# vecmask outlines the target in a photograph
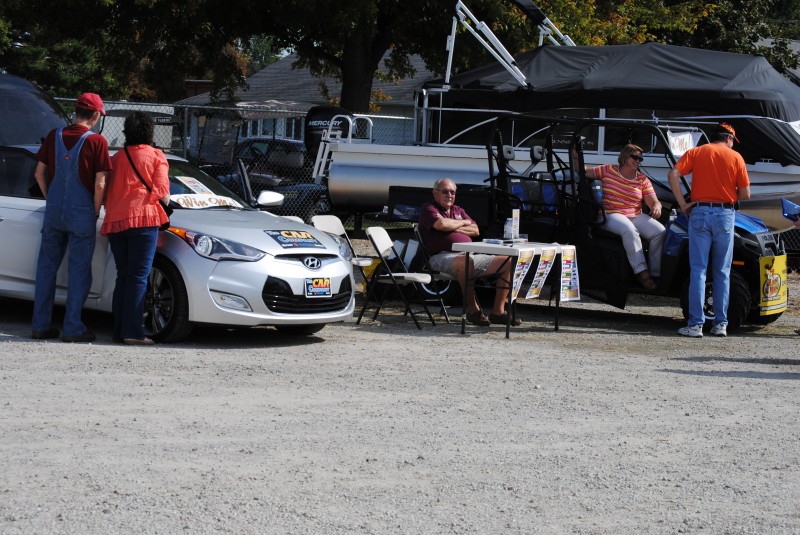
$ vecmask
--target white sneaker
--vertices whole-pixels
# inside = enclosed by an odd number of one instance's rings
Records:
[[[690,326],[683,327],[678,330],[678,333],[683,336],[690,337],[703,337],[702,326],[700,325],[694,325]]]
[[[720,323],[718,324],[714,324],[710,332],[712,335],[720,337],[727,337],[727,324]]]

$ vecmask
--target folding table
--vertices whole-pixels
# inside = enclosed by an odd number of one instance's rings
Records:
[[[576,263],[575,246],[552,243],[523,242],[510,244],[492,243],[481,241],[467,243],[457,243],[452,245],[452,251],[457,252],[465,252],[467,265],[463,286],[464,292],[463,296],[464,302],[461,321],[461,334],[465,334],[466,320],[467,285],[470,277],[469,254],[474,253],[511,257],[512,263],[510,274],[511,287],[509,291],[506,314],[507,318],[506,331],[506,338],[510,338],[510,329],[511,309],[514,298],[513,284],[517,263],[521,254],[525,252],[533,252],[532,260],[540,258],[543,252],[550,251],[554,253],[554,259],[560,257],[565,250],[572,252]],[[555,332],[559,330],[558,317],[559,307],[561,299],[561,291],[556,293]],[[522,281],[519,282],[521,290]],[[531,268],[535,267],[532,263]]]

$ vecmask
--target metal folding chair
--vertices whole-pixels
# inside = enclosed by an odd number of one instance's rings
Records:
[[[415,312],[412,308],[410,299],[403,291],[403,287],[410,287],[411,298],[416,297],[433,325],[437,325],[427,306],[425,298],[419,285],[431,283],[431,275],[426,273],[409,272],[404,264],[403,259],[394,246],[393,242],[384,228],[380,227],[367,227],[366,234],[379,258],[380,264],[373,274],[371,283],[356,323],[360,323],[364,313],[372,302],[377,306],[372,320],[376,320],[390,292],[380,292],[379,296],[375,289],[378,284],[391,285],[402,300],[405,306],[404,313],[410,315],[418,328],[422,328],[416,316],[422,311]]]

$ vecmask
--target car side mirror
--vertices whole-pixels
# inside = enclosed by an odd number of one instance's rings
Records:
[[[264,207],[277,207],[282,205],[284,201],[284,195],[273,191],[265,190],[258,194],[257,203],[258,205]]]

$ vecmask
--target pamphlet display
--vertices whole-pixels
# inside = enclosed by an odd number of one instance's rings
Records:
[[[564,249],[562,253],[561,290],[561,301],[576,301],[580,300],[580,292],[579,285],[578,268],[575,249]]]
[[[534,250],[525,250],[520,252],[517,262],[513,277],[512,292],[512,301],[516,299],[520,290],[522,283],[525,278],[534,258]]]
[[[539,297],[541,293],[541,290],[554,262],[556,254],[555,248],[550,248],[542,251],[538,265],[529,289],[526,296],[526,299],[534,299]]]

